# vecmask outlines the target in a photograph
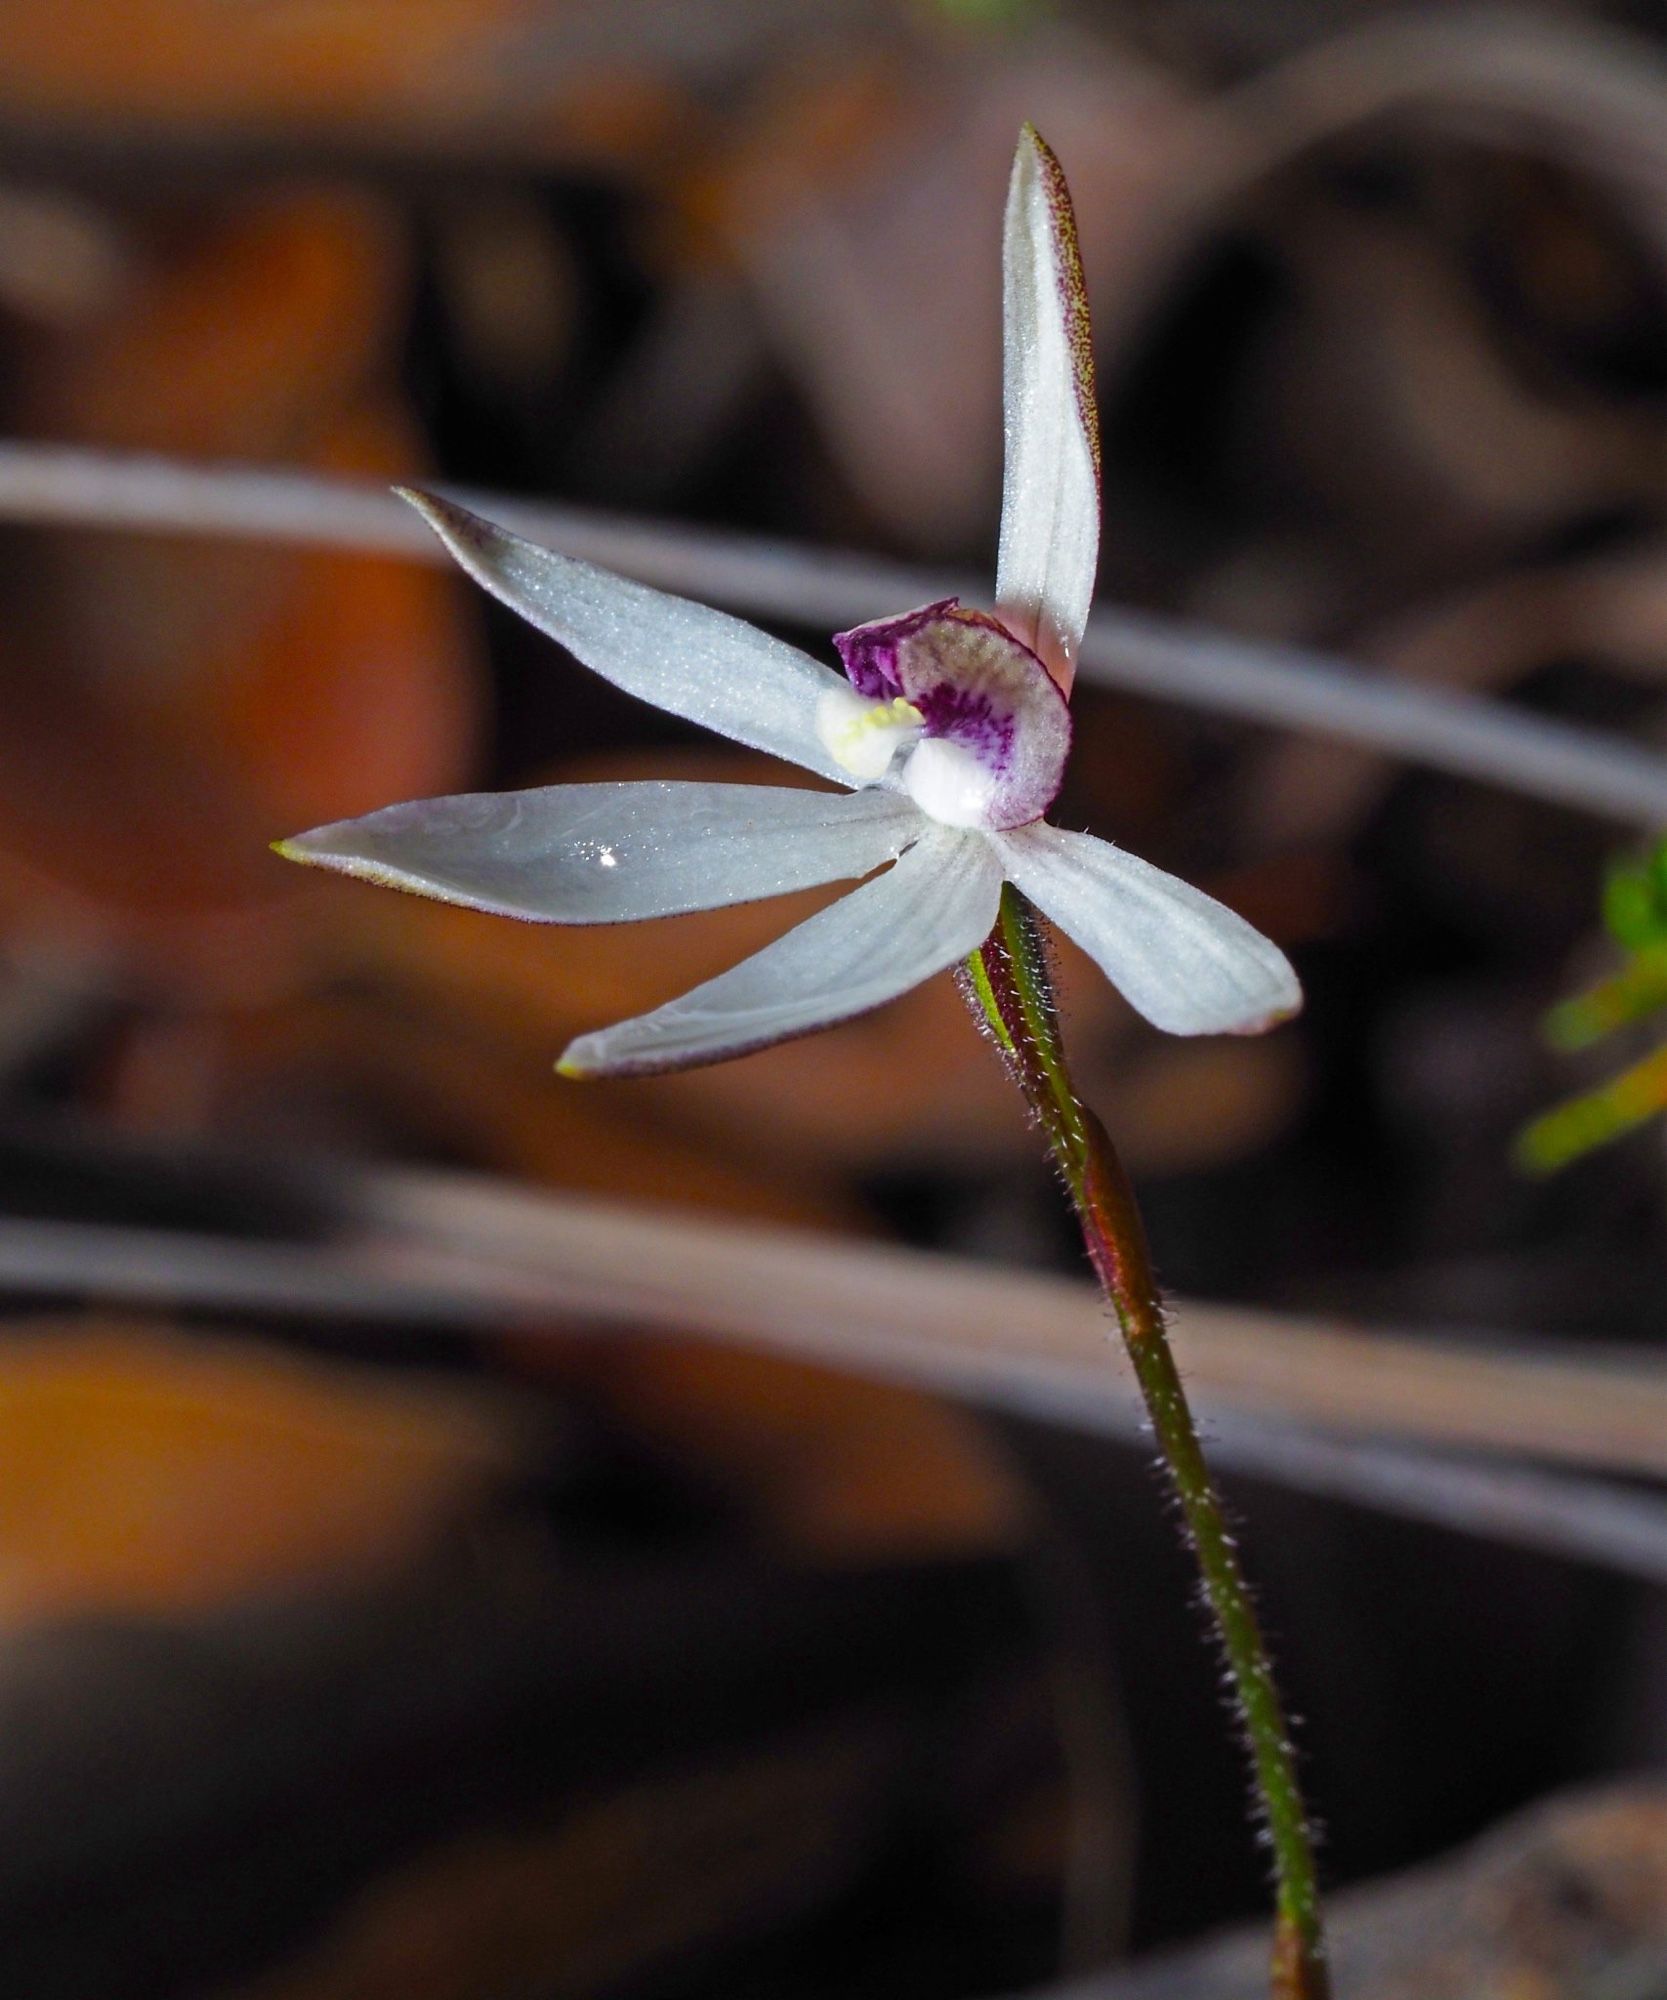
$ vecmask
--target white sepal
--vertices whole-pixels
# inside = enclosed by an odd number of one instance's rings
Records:
[[[741,743],[772,753],[832,780],[844,775],[816,733],[817,698],[843,684],[838,675],[799,650],[727,614],[622,578],[584,562],[566,558],[494,526],[448,500],[404,489],[401,494],[421,513],[463,568],[500,601],[570,650],[583,664],[634,696]]]
[[[1092,957],[1133,1006],[1159,1029],[1178,1034],[1255,1033],[1295,1014],[1301,1006],[1301,989],[1285,954],[1238,915],[1194,887],[1094,837],[1039,824],[991,837],[1015,886]]]
[[[932,827],[885,874],[861,886],[731,970],[651,1013],[579,1038],[567,1050],[558,1068],[566,1075],[645,1075],[733,1057],[870,1011],[965,957],[988,937],[999,907],[1001,870],[986,837]]]
[[[1041,657],[1063,689],[1069,689],[1092,597],[1100,536],[1099,447],[1088,311],[1070,197],[1056,158],[1029,125],[1021,136],[1010,179],[1004,245],[1004,402],[1005,470],[997,576],[997,610],[1004,623]]]
[[[475,909],[535,921],[581,924],[626,921],[710,909],[867,874],[902,852],[924,823],[909,800],[885,791],[837,794],[750,785],[651,781],[557,786],[500,793],[458,795],[404,803],[307,832],[279,845],[286,857]]]

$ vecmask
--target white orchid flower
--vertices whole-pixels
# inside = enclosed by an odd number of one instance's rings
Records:
[[[1255,1032],[1295,1012],[1301,993],[1285,956],[1239,917],[1198,890],[1097,838],[1053,827],[1042,818],[1059,792],[1071,735],[1068,689],[1091,598],[1098,544],[1099,464],[1087,307],[1069,193],[1052,151],[1026,126],[1014,161],[1006,209],[1004,271],[1006,465],[994,617],[947,600],[836,636],[845,676],[735,618],[544,550],[436,497],[406,493],[463,567],[486,589],[624,691],[846,787],[838,793],[738,784],[656,782],[571,785],[415,801],[316,829],[278,845],[286,857],[481,910],[534,921],[582,924],[638,920],[720,907],[884,871],[728,972],[650,1013],[575,1039],[558,1065],[564,1075],[645,1074],[712,1062],[833,1025],[881,1005],[970,955],[991,933],[1006,880],[1074,940],[1149,1021],[1172,1033]]]

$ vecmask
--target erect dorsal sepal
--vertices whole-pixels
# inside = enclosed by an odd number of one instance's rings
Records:
[[[997,577],[997,610],[1012,631],[1040,656],[1063,690],[1069,691],[1092,596],[1099,540],[1100,458],[1089,313],[1072,203],[1058,160],[1028,124],[1021,134],[1009,187],[1004,240],[1004,397],[1005,473]]]

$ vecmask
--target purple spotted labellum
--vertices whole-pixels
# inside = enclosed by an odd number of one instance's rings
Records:
[[[947,600],[837,635],[844,675],[741,621],[534,546],[433,495],[406,494],[466,571],[502,601],[623,690],[846,788],[836,793],[749,785],[651,783],[565,786],[417,801],[317,829],[278,845],[289,858],[494,913],[563,924],[626,921],[717,907],[835,881],[874,878],[720,977],[648,1014],[578,1038],[559,1063],[564,1074],[642,1074],[718,1060],[855,1017],[966,957],[988,937],[1007,880],[1086,951],[1140,1012],[1161,1028],[1184,1034],[1257,1031],[1296,1011],[1301,993],[1284,955],[1236,915],[1197,890],[1098,839],[1047,825],[1072,738],[1068,694],[1092,592],[1099,528],[1099,458],[1086,304],[1069,196],[1055,156],[1027,126],[1013,162],[1004,235],[1005,475],[994,616]]]
[[[944,824],[1010,830],[1041,818],[1058,794],[1072,734],[1067,700],[1039,657],[996,618],[949,599],[834,636],[851,690],[830,690],[819,705],[818,730],[833,755],[860,776],[884,776],[897,755],[902,787],[930,816]]]

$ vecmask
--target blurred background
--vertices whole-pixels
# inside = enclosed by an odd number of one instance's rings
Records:
[[[841,1365],[837,1327],[796,1357],[769,1351],[781,1284],[741,1254],[784,1229],[943,1254],[945,1293],[972,1311],[968,1259],[1081,1277],[1063,1208],[1006,1082],[945,979],[844,1030],[706,1073],[576,1088],[550,1074],[569,1036],[654,1004],[737,960],[819,899],[606,931],[531,930],[287,869],[271,839],[404,797],[586,776],[769,778],[766,762],[630,704],[444,570],[335,536],[328,494],[272,535],[104,518],[95,462],[45,492],[8,444],[0,483],[0,1991],[39,2000],[215,1995],[256,2000],[873,2000],[1015,1993],[1251,1994],[1232,1957],[1116,1971],[1264,1907],[1235,1748],[1172,1520],[1135,1428],[1046,1420],[997,1388],[973,1405]],[[586,533],[679,552],[683,589],[752,611],[807,648],[893,600],[799,621],[723,581],[728,556],[839,550],[952,578],[991,571],[999,486],[999,213],[1016,127],[1033,119],[1071,176],[1095,312],[1107,467],[1100,603],[1351,660],[1388,685],[1458,691],[1653,751],[1667,724],[1667,59],[1655,8],[880,0],[641,0],[12,0],[0,13],[0,407],[8,440],[367,480],[426,479],[563,503]],[[1512,1164],[1523,1122],[1607,1071],[1544,1043],[1546,1007],[1616,962],[1598,915],[1604,866],[1651,830],[1633,802],[1584,810],[1319,732],[1084,683],[1064,816],[1205,885],[1286,946],[1310,995],[1302,1021],[1262,1041],[1161,1042],[1067,952],[1058,966],[1080,1078],[1122,1144],[1173,1290],[1237,1308],[1261,1387],[1223,1454],[1346,1909],[1366,1911],[1350,1993],[1644,1999],[1667,1991],[1667,1540],[1659,1513],[1664,1162],[1653,1124],[1547,1180]],[[561,1257],[532,1282],[525,1244],[581,1197],[640,1211],[636,1276],[563,1306]],[[1565,1390],[1491,1459],[1465,1379],[1420,1366],[1454,1344],[1524,1372],[1554,1354]],[[1418,1474],[1436,1448],[1444,1477],[1560,1460],[1600,1525],[1570,1554],[1563,1487],[1455,1525]],[[735,1338],[690,1306],[672,1216],[737,1236]],[[1399,1499],[1296,1449],[1393,1446]],[[1382,1336],[1406,1393],[1380,1432],[1367,1339]],[[1333,1371],[1299,1337],[1343,1318],[1362,1331]]]

